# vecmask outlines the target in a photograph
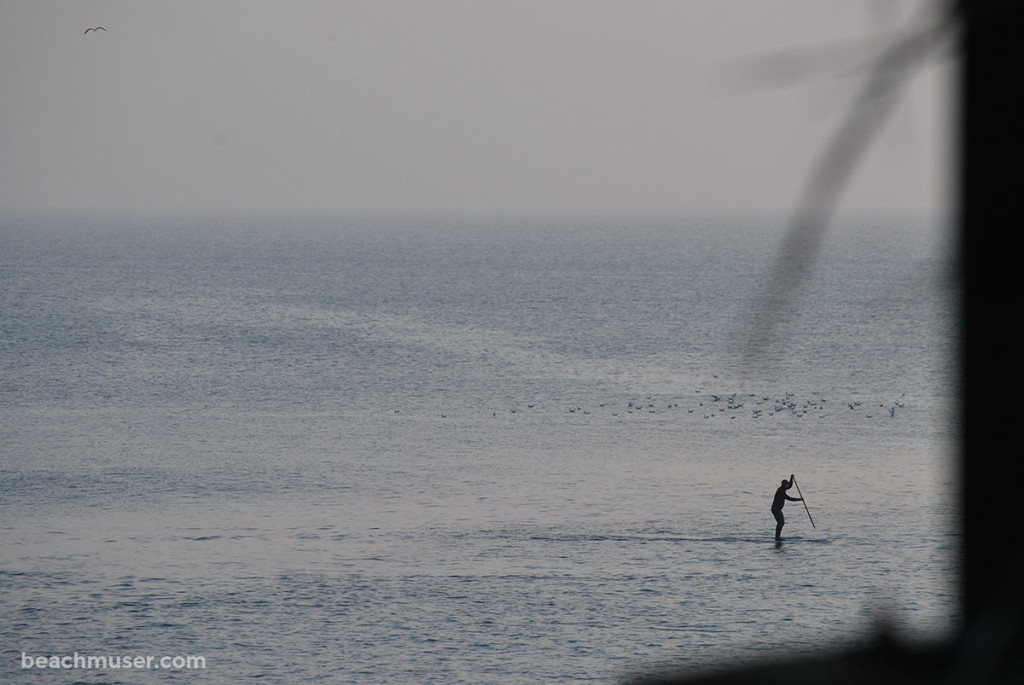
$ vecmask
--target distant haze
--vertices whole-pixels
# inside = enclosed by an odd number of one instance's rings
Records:
[[[795,204],[814,163],[864,80],[874,38],[905,25],[922,3],[884,0],[621,0],[407,0],[270,2],[261,0],[199,2],[0,0],[5,39],[0,44],[0,210],[133,210],[365,211],[670,211],[698,209],[783,209]],[[921,67],[864,157],[841,200],[846,208],[948,209],[950,65],[935,58]]]

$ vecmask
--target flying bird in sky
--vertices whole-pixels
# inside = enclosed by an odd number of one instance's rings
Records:
[[[96,31],[101,30],[106,31],[108,30],[101,26],[99,26],[95,27],[88,28],[84,31],[84,35],[91,31]]]

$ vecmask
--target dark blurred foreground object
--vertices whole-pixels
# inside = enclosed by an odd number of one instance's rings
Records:
[[[700,675],[636,678],[635,684],[735,685],[753,683],[886,684],[890,683],[1009,684],[1024,683],[1024,551],[1021,526],[1024,488],[1012,463],[1019,460],[1017,409],[1010,401],[995,409],[985,399],[1019,389],[1024,352],[1016,341],[1019,313],[1023,311],[1024,253],[1021,248],[1024,224],[1024,80],[1018,66],[1024,62],[1024,0],[960,0],[951,5],[961,71],[958,97],[959,153],[956,189],[959,195],[959,251],[962,302],[961,359],[962,416],[959,484],[962,503],[961,597],[963,622],[947,642],[914,645],[883,634],[863,646],[815,657],[742,666]]]

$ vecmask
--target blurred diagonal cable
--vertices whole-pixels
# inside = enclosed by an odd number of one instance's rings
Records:
[[[745,364],[749,367],[765,361],[765,354],[774,342],[776,328],[815,257],[839,197],[874,136],[898,100],[902,87],[917,66],[952,42],[956,25],[951,7],[943,2],[939,7],[930,2],[911,23],[910,28],[902,32],[870,62],[867,80],[856,96],[838,129],[818,158],[805,185],[795,212],[789,222],[781,250],[777,256],[765,290],[749,325],[744,352]],[[787,55],[787,63],[792,65],[792,55]]]

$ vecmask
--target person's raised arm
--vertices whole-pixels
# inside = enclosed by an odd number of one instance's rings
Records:
[[[802,501],[802,497],[792,497],[786,494],[786,498],[791,501]],[[795,474],[791,474],[789,482],[791,488],[795,481]]]

